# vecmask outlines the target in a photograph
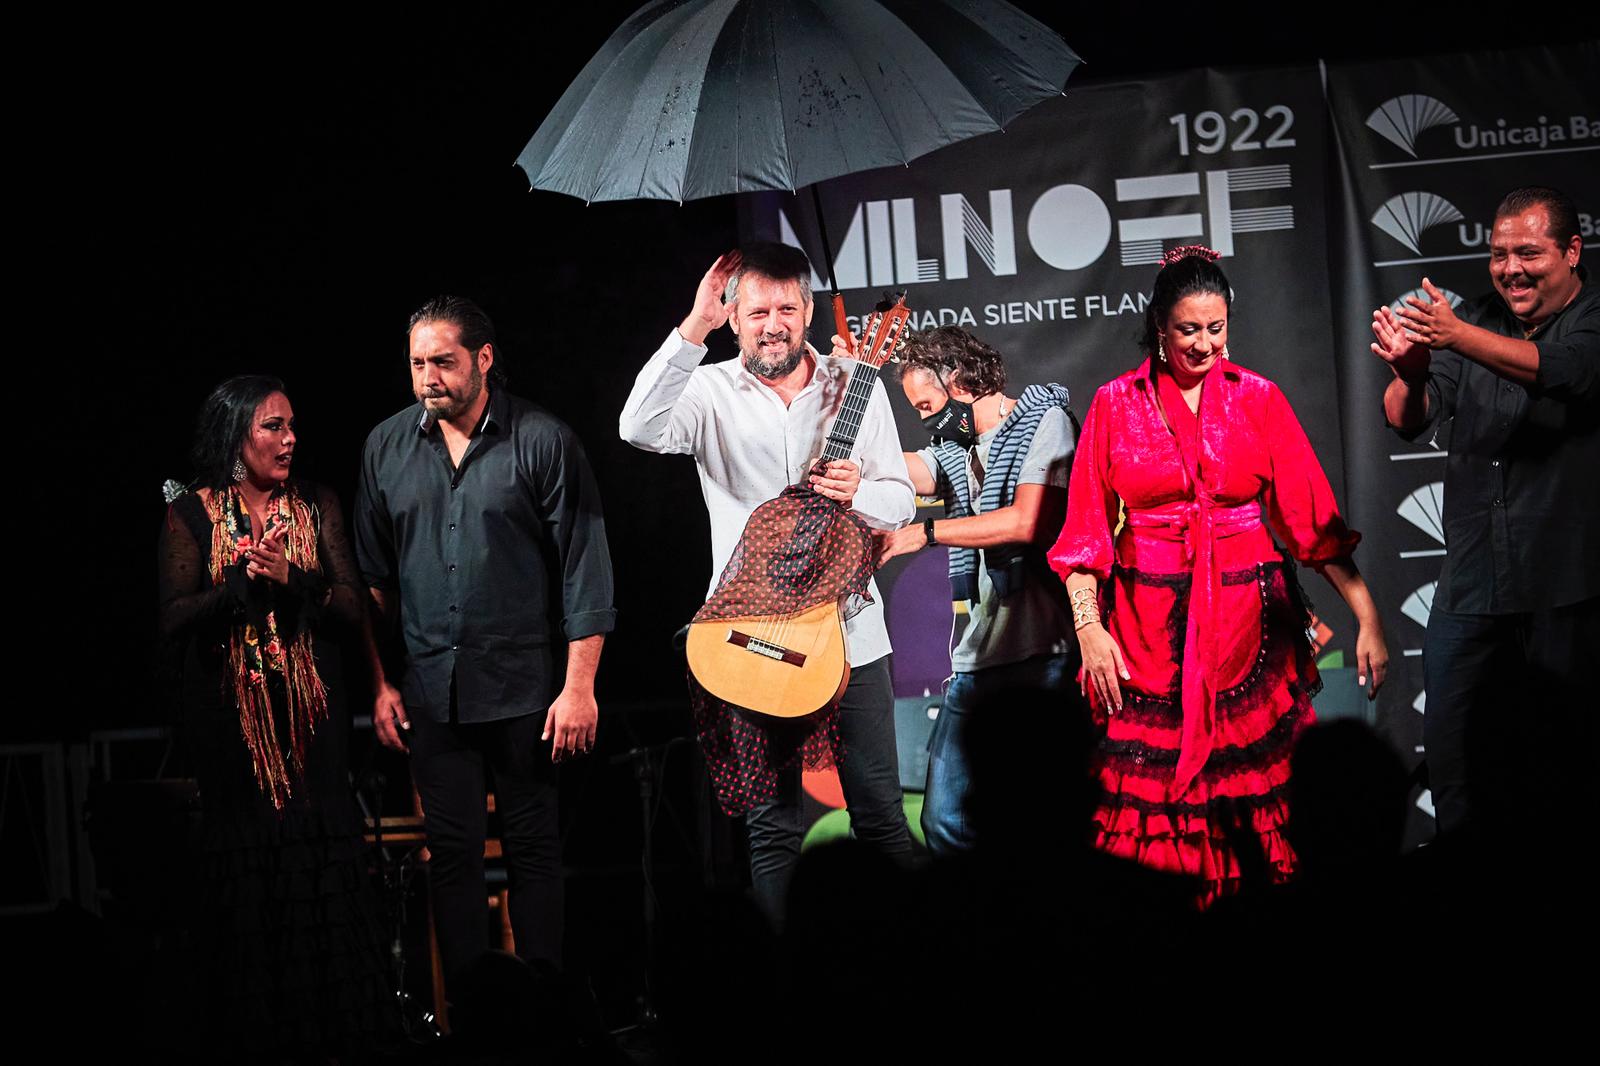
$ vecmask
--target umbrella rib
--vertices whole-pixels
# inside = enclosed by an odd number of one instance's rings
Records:
[[[927,109],[943,139],[950,136],[950,132],[946,126],[942,114],[925,95],[921,87],[915,79],[907,78],[907,82],[912,90]],[[911,157],[908,146],[904,143],[901,129],[897,128],[898,124],[893,125],[896,146],[899,150],[901,164],[909,163]],[[872,93],[874,102],[885,117],[885,124],[890,125],[888,118],[889,112],[884,109],[870,80],[863,75],[862,81],[868,92]],[[887,9],[884,9],[886,13],[895,19],[906,31],[909,38],[921,42],[900,17]],[[861,74],[861,67],[852,43],[847,54],[856,67],[858,74]],[[968,92],[967,97],[987,115],[987,110]],[[966,86],[960,85],[965,92]],[[924,42],[923,47],[928,48]]]
[[[890,121],[890,112],[886,110],[870,78],[865,75],[855,50],[852,36],[840,32],[839,37],[847,43],[840,49],[840,57],[848,57],[855,69],[859,80],[866,92],[871,95],[875,107],[884,120],[884,125],[890,129],[902,164],[907,162],[907,147],[904,143],[899,123]],[[828,11],[822,4],[812,3],[820,17],[837,33],[839,29],[830,16]],[[935,112],[935,122],[943,133],[943,124]],[[917,95],[926,104],[919,89]],[[904,22],[896,18],[904,28]],[[885,9],[886,14],[893,14]]]
[[[667,120],[669,111],[658,107],[656,120],[653,126],[650,143],[652,151],[646,154],[646,163],[641,167],[635,194],[635,199],[646,199],[645,188],[652,172],[648,161],[653,156],[655,147],[659,144],[662,126]],[[683,200],[685,170],[678,177],[678,185],[674,199],[681,204]],[[687,162],[689,147],[694,125],[691,121],[685,134],[684,156]],[[682,31],[684,23],[692,21],[693,15],[674,25],[674,35]],[[681,87],[681,81],[676,87]]]
[[[788,132],[789,122],[784,106],[784,95],[778,59],[778,48],[775,31],[770,19],[767,26],[770,41],[774,82],[778,84],[779,90],[776,95],[780,113],[782,134],[781,140],[785,159],[785,178],[792,191],[794,187],[796,174],[790,149]]]

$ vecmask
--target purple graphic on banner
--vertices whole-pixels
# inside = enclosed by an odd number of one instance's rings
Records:
[[[952,630],[951,596],[946,549],[937,548],[914,554],[900,571],[888,580],[880,573],[880,585],[887,602],[887,623],[894,652],[892,667],[894,693],[897,698],[940,694],[951,669],[950,644]]]

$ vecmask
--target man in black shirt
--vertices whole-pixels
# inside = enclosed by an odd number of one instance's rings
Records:
[[[1386,419],[1407,440],[1449,421],[1443,520],[1448,552],[1434,596],[1423,655],[1427,698],[1424,733],[1430,781],[1440,834],[1531,829],[1533,820],[1566,817],[1551,792],[1577,787],[1572,775],[1550,769],[1553,755],[1592,732],[1592,717],[1583,708],[1593,697],[1579,686],[1579,658],[1600,651],[1600,499],[1593,482],[1600,465],[1600,296],[1587,282],[1573,201],[1553,189],[1525,188],[1510,192],[1497,210],[1490,242],[1493,292],[1453,310],[1439,290],[1423,279],[1430,301],[1411,298],[1397,315],[1385,307],[1374,313],[1375,351],[1396,373],[1383,396]]]
[[[380,679],[373,717],[380,740],[394,748],[409,747],[428,837],[436,925],[447,978],[488,950],[483,861],[486,828],[486,767],[492,777],[511,882],[510,915],[517,951],[525,958],[560,964],[563,902],[553,762],[591,749],[598,719],[593,684],[605,633],[613,629],[612,578],[597,487],[581,446],[570,429],[547,412],[499,387],[492,322],[475,304],[456,297],[437,297],[413,315],[408,332],[415,404],[377,426],[366,442],[356,510],[357,555],[380,614],[400,620],[407,662],[399,689]]]

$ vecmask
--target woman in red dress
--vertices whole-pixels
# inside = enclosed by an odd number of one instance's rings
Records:
[[[1099,389],[1085,417],[1069,488],[1069,514],[1049,560],[1068,586],[1084,662],[1082,684],[1105,731],[1097,757],[1101,793],[1095,816],[1098,847],[1146,865],[1204,878],[1207,902],[1236,888],[1242,872],[1234,844],[1242,830],[1257,839],[1274,881],[1290,877],[1296,859],[1284,835],[1289,758],[1297,736],[1313,719],[1311,699],[1320,685],[1305,631],[1307,615],[1285,553],[1323,573],[1358,618],[1357,671],[1371,698],[1384,679],[1387,657],[1379,614],[1350,555],[1360,536],[1347,528],[1308,440],[1281,391],[1265,378],[1230,361],[1226,344],[1231,289],[1208,248],[1183,248],[1168,254],[1147,310],[1144,363]]]

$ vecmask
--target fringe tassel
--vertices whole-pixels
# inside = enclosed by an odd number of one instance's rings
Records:
[[[303,631],[283,650],[274,613],[269,611],[264,642],[253,624],[245,621],[230,631],[228,656],[242,739],[250,753],[257,786],[279,812],[293,796],[293,783],[304,777],[306,756],[317,726],[327,715],[327,693],[316,669],[310,631]],[[286,488],[274,496],[269,506],[285,533],[284,544],[288,560],[305,571],[319,571],[316,522],[313,510],[293,488]],[[214,584],[223,584],[223,569],[239,560],[236,489],[230,488],[212,493],[206,505],[213,527],[211,570]],[[278,741],[275,714],[266,675],[269,669],[280,671],[284,681],[289,745],[288,759]]]

